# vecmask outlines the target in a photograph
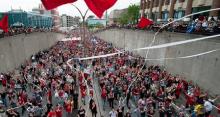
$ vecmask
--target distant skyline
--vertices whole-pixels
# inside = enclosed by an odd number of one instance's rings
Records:
[[[12,9],[21,9],[26,11],[30,11],[34,8],[37,8],[41,2],[40,0],[1,0],[0,3],[0,12],[6,12]],[[65,14],[73,16],[80,16],[80,15],[76,9],[72,6],[69,4],[65,4],[67,5],[63,5],[59,7],[58,6],[58,10],[60,14],[60,15]],[[108,10],[108,15],[109,13],[109,12],[115,9],[120,9],[127,8],[129,5],[138,3],[141,1],[139,0],[118,0],[114,6]],[[72,4],[75,4],[84,14],[87,9],[87,7],[83,0],[79,0],[76,2]],[[90,11],[89,11],[87,16],[91,15],[95,15]]]

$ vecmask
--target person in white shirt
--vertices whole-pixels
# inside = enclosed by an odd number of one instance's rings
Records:
[[[109,112],[110,117],[117,117],[117,111],[113,110],[115,109],[113,107],[112,111]]]
[[[205,20],[202,24],[203,29],[204,28],[207,28],[208,26],[208,22]]]
[[[211,102],[210,101],[209,102],[207,98],[204,103],[205,113],[205,117],[209,117],[209,115],[210,115],[213,108],[213,106]]]

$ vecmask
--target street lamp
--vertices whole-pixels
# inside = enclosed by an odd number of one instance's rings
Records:
[[[85,42],[85,18],[87,14],[89,9],[87,9],[84,15],[83,15],[81,11],[78,7],[73,4],[70,4],[77,9],[80,14],[83,21],[82,21],[83,35],[82,37],[81,33],[82,35],[81,28],[80,29],[80,33],[82,41],[81,42],[82,45],[85,45],[84,40]],[[85,54],[85,47],[82,48],[83,53],[83,57]],[[75,81],[78,82],[78,79]]]
[[[70,4],[73,6],[77,9],[80,14],[83,21],[82,22],[83,33],[82,40],[84,45],[85,35],[85,18],[89,10],[90,9],[87,9],[84,15],[83,15],[81,11],[78,7],[73,4]],[[81,27],[80,29],[80,34],[81,32]]]

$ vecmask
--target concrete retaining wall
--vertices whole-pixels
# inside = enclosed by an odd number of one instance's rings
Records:
[[[30,58],[30,56],[38,52],[38,51],[46,49],[50,47],[55,44],[58,40],[64,37],[64,35],[56,33],[48,32],[43,32],[41,33],[34,33],[26,35],[22,34],[14,36],[3,38],[0,39],[0,72],[5,72],[13,70],[13,69],[18,67],[26,60]]]
[[[156,64],[162,65],[170,72],[174,74],[178,74],[184,77],[188,80],[192,80],[192,81],[200,86],[204,89],[213,94],[220,94],[220,51],[219,51],[205,55],[193,58],[174,60],[152,61],[148,61],[148,63],[158,65]],[[116,46],[128,50],[136,48],[144,47],[149,46],[153,38],[154,34],[153,32],[141,31],[137,31],[122,29],[111,29],[97,33],[95,35],[106,41],[112,43]],[[195,42],[187,44],[152,50],[149,53],[148,58],[154,58],[175,57],[186,56],[204,52],[214,49],[220,48],[220,38],[211,39],[202,41]],[[164,32],[159,34],[156,38],[154,45],[178,41],[186,40],[192,38],[201,37],[196,35],[177,33],[168,33]],[[146,49],[145,51],[137,51],[133,53],[135,53],[145,57],[146,53]]]

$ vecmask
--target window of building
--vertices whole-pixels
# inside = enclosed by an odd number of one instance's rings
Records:
[[[178,0],[179,3],[185,2],[185,0]]]
[[[149,0],[147,3],[147,8],[149,9],[150,8],[150,4],[151,4]]]
[[[155,21],[157,21],[158,13],[159,12],[154,12],[156,13],[152,13],[152,17],[153,21],[157,22]]]
[[[168,19],[168,15],[169,15],[168,11],[163,11],[162,14],[162,19],[165,21],[169,20]]]
[[[159,6],[159,0],[154,0],[154,5],[152,6],[157,7]]]
[[[165,5],[169,5],[170,4],[170,0],[165,0]]]
[[[181,10],[176,11],[175,9],[174,14],[174,19],[178,19],[183,17],[185,15],[185,11]]]

